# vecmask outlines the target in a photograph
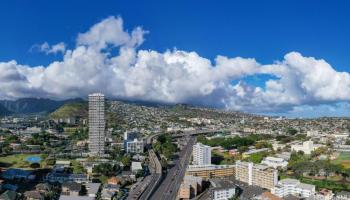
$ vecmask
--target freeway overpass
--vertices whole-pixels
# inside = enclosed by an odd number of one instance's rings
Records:
[[[208,134],[220,132],[230,132],[235,130],[233,129],[207,129],[203,130],[198,130],[188,131],[184,131],[180,133],[175,134],[171,134],[172,137],[174,138],[178,138],[186,136],[193,136],[205,134]]]

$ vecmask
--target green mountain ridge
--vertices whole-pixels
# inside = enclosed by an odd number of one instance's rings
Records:
[[[67,103],[63,105],[50,114],[49,117],[55,119],[73,117],[86,117],[88,114],[88,106],[87,102],[74,102],[72,103]]]
[[[79,99],[71,99],[59,101],[60,100],[54,100],[42,98],[21,98],[23,99],[11,100],[0,100],[0,105],[13,114],[23,114],[44,113],[50,113],[57,109],[61,106],[69,102],[80,102],[83,100]]]

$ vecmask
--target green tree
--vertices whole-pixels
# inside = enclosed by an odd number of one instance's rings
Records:
[[[122,155],[122,151],[120,147],[116,146],[113,146],[111,151],[110,154],[111,158],[115,160],[119,159]]]
[[[125,155],[121,158],[121,162],[122,162],[124,166],[129,167],[131,166],[131,157],[129,155]]]
[[[295,129],[291,127],[289,127],[286,129],[286,133],[289,135],[293,135],[297,134],[298,131]]]
[[[15,143],[19,142],[19,137],[15,135],[10,135],[5,138],[5,143]]]
[[[176,146],[172,143],[168,142],[164,144],[163,143],[162,150],[162,154],[168,159],[173,155],[176,150]]]
[[[254,163],[260,163],[263,159],[266,155],[267,157],[267,152],[261,152],[257,153],[251,154],[249,158],[247,159],[250,161]]]
[[[119,170],[120,170],[120,166],[115,164],[116,165],[113,165],[109,163],[102,163],[98,165],[93,168],[93,172],[96,173],[101,174],[107,176],[109,176],[116,175]]]

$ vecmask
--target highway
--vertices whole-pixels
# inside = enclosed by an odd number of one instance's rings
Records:
[[[218,132],[221,132],[234,131],[234,129],[205,129],[201,130],[197,130],[185,131],[181,133],[177,134],[171,134],[172,138],[179,138],[187,136],[194,136],[198,135],[207,134]]]
[[[145,138],[147,144],[146,147],[148,149],[149,157],[149,167],[151,175],[147,176],[132,189],[129,194],[127,200],[134,200],[139,199],[143,200],[154,199],[162,199],[171,200],[176,199],[177,193],[185,175],[186,170],[191,158],[193,144],[195,143],[195,135],[202,134],[206,134],[215,132],[226,131],[230,131],[229,129],[225,130],[214,130],[211,129],[207,130],[201,130],[187,131],[180,134],[172,134],[173,138],[185,137],[189,137],[189,140],[186,146],[180,151],[178,159],[174,161],[175,166],[174,166],[168,171],[167,175],[163,179],[162,168],[160,162],[157,156],[152,149],[152,143],[153,139],[157,137],[163,133],[158,133]]]
[[[148,176],[144,178],[141,182],[137,183],[137,186],[132,189],[129,194],[127,200],[134,200],[139,199],[146,200],[150,198],[150,196],[160,181],[162,176],[162,169],[160,161],[159,161],[157,156],[151,148],[152,141],[155,137],[159,135],[160,134],[156,134],[146,138],[148,151],[149,155],[149,168],[151,175]]]
[[[158,199],[175,200],[177,196],[178,191],[181,184],[185,175],[186,170],[190,160],[192,152],[192,148],[195,141],[195,137],[190,137],[188,142],[186,146],[180,151],[179,157],[175,162],[175,166],[174,166],[169,170],[164,179],[161,183],[160,185],[151,197],[151,199]]]
[[[148,200],[160,182],[161,181],[162,173],[162,166],[153,150],[149,150],[150,157],[151,157],[153,161],[152,161],[155,167],[149,184],[145,191],[144,191],[139,199],[142,200]]]

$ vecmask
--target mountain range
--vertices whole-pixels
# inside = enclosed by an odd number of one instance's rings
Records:
[[[50,113],[54,111],[63,105],[67,103],[77,102],[81,102],[84,100],[80,99],[56,100],[54,100],[43,98],[20,98],[22,99],[12,100],[0,100],[0,116],[2,116],[12,114],[20,114],[18,115],[24,114],[45,113]]]

